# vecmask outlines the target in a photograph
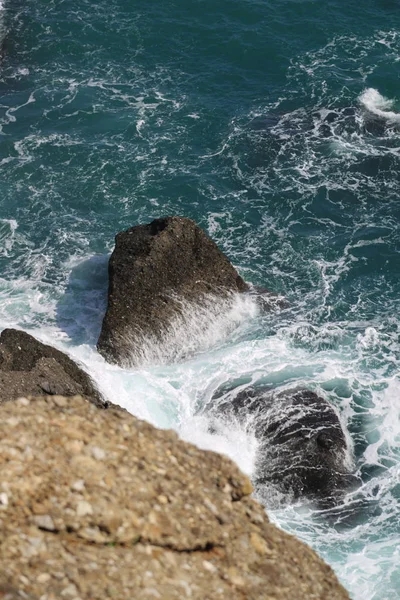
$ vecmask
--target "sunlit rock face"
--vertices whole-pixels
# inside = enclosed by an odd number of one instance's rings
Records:
[[[273,598],[277,600],[350,600],[330,568],[309,547],[270,523],[263,507],[251,497],[252,484],[227,457],[214,452],[207,452],[179,439],[173,431],[159,430],[121,410],[100,410],[82,397],[56,397],[22,398],[0,405],[0,463],[2,478],[0,498],[0,598],[37,600],[47,598],[75,598],[99,600],[106,598],[145,600],[152,598],[179,600],[229,599],[233,600]]]
[[[210,295],[215,299],[226,299],[229,295],[246,291],[248,287],[220,249],[194,221],[180,217],[167,217],[154,220],[149,224],[133,227],[116,235],[116,244],[109,263],[109,280],[108,305],[97,346],[100,353],[110,362],[125,366],[135,366],[140,362],[143,348],[150,340],[154,346],[165,342],[173,328],[177,329],[188,304],[194,304],[198,312],[202,311]],[[166,349],[165,353],[171,360],[176,352],[172,347],[170,352]]]

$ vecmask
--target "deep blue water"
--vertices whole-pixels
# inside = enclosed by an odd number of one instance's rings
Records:
[[[86,364],[112,399],[160,426],[175,426],[185,438],[227,453],[251,474],[255,443],[236,429],[214,437],[196,413],[222,384],[265,381],[279,388],[305,385],[325,395],[337,407],[353,441],[355,468],[365,481],[361,489],[346,498],[342,506],[326,514],[306,506],[271,507],[268,513],[282,526],[313,546],[333,567],[355,600],[393,600],[400,597],[399,451],[400,443],[399,403],[400,213],[399,184],[400,162],[400,6],[397,0],[332,1],[304,0],[137,1],[121,0],[4,0],[0,30],[4,36],[0,78],[0,327],[17,326],[67,350]],[[247,280],[286,295],[291,309],[261,317],[252,306],[241,303],[207,332],[189,358],[167,365],[156,355],[134,373],[106,366],[93,350],[105,305],[106,267],[115,232],[169,213],[193,217],[219,244]]]

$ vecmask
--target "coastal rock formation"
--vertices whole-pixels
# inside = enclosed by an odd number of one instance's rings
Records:
[[[200,303],[204,297],[210,294],[215,298],[224,297],[233,292],[244,292],[248,287],[226,257],[212,240],[190,219],[178,217],[168,217],[155,220],[150,224],[133,227],[117,235],[115,248],[109,261],[109,282],[108,305],[97,347],[100,353],[109,361],[125,366],[135,365],[140,346],[145,338],[151,338],[155,343],[160,342],[168,329],[182,310],[183,303]]]
[[[94,403],[101,407],[106,405],[88,374],[81,369],[75,362],[62,352],[52,347],[42,343],[24,331],[11,329],[4,329],[0,335],[0,401],[12,400],[22,395],[30,395],[55,394],[67,396],[83,395],[91,398]]]
[[[266,390],[251,388],[230,397],[228,401],[216,406],[216,413],[229,418],[233,416],[243,422],[255,435],[259,442],[254,480],[256,488],[273,486],[291,500],[303,496],[309,496],[323,502],[328,502],[342,492],[351,484],[355,484],[357,479],[350,474],[351,459],[345,433],[336,411],[327,400],[308,390],[299,389],[276,393]]]
[[[107,598],[145,600],[152,598],[206,600],[223,599],[328,600],[350,600],[330,568],[307,546],[269,523],[263,507],[250,497],[252,488],[249,481],[227,457],[211,452],[203,451],[178,439],[174,432],[158,430],[126,413],[114,410],[102,411],[79,397],[67,398],[56,396],[29,400],[25,398],[0,405],[0,595],[11,598],[103,600]]]

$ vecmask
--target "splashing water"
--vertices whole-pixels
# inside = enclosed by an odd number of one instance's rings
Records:
[[[361,94],[360,99],[361,104],[365,106],[371,113],[392,122],[400,122],[400,113],[394,112],[390,110],[394,105],[394,100],[391,100],[384,97],[374,88],[368,88]]]
[[[397,406],[400,389],[399,305],[400,137],[397,106],[400,51],[399,18],[396,2],[365,0],[362,12],[354,2],[307,3],[282,0],[275,2],[170,3],[118,0],[68,3],[21,0],[4,4],[4,48],[0,72],[0,168],[0,327],[19,326],[67,352],[87,367],[107,397],[160,427],[173,427],[187,440],[229,455],[252,476],[258,444],[250,430],[233,421],[213,435],[205,411],[221,390],[265,386],[282,391],[303,386],[327,398],[337,410],[352,442],[355,470],[363,483],[336,507],[323,510],[304,502],[268,510],[270,518],[314,547],[331,564],[355,600],[397,600],[399,593],[399,507],[400,430]],[[184,311],[184,320],[169,333],[172,356],[150,340],[145,340],[141,368],[134,370],[109,365],[94,351],[106,303],[108,258],[116,232],[170,213],[192,217],[217,241],[247,281],[276,291],[289,299],[289,307],[262,314],[247,297],[226,306]],[[273,492],[262,500],[270,507]]]
[[[188,302],[171,294],[169,302],[176,307],[176,315],[168,323],[160,335],[145,335],[138,331],[130,345],[134,350],[131,356],[124,360],[127,367],[134,365],[147,366],[181,361],[197,352],[208,350],[222,341],[244,321],[253,317],[258,313],[258,307],[256,301],[248,295],[233,294],[222,297],[212,294],[199,298],[197,302]],[[124,345],[128,341],[124,339]]]

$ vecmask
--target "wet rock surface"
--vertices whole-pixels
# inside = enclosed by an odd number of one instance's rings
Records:
[[[257,488],[273,485],[291,500],[305,495],[323,502],[331,502],[348,487],[357,483],[356,479],[350,474],[351,459],[345,433],[337,413],[333,407],[327,400],[308,390],[298,389],[275,393],[268,389],[250,388],[233,395],[227,400],[218,405],[214,412],[227,418],[233,416],[246,425],[249,430],[253,431],[259,442],[254,480]]]
[[[97,347],[99,351],[108,361],[131,366],[137,362],[136,353],[144,339],[149,336],[155,340],[162,340],[172,322],[182,310],[182,302],[200,303],[203,296],[211,294],[216,297],[225,297],[230,293],[244,292],[249,288],[215,243],[190,219],[179,217],[158,218],[149,224],[136,226],[116,235],[116,244],[109,263],[109,282],[108,305]]]
[[[270,313],[271,311],[278,312],[290,308],[290,303],[285,297],[262,286],[258,286],[250,285],[248,290],[249,296],[253,298],[257,304],[260,312],[262,314]]]
[[[311,549],[270,523],[262,507],[250,497],[251,483],[230,460],[216,453],[203,451],[178,439],[174,432],[158,430],[126,413],[114,410],[102,411],[79,397],[69,398],[55,396],[29,400],[25,398],[0,405],[0,594],[4,597],[48,600],[62,598],[81,600],[112,598],[210,599],[214,598],[295,600],[344,600],[349,598],[330,568]]]
[[[24,331],[9,329],[4,329],[0,335],[0,401],[12,400],[22,395],[62,395],[66,396],[83,395],[88,397],[100,407],[104,407],[104,401],[89,375],[64,353],[52,347],[42,343]]]

